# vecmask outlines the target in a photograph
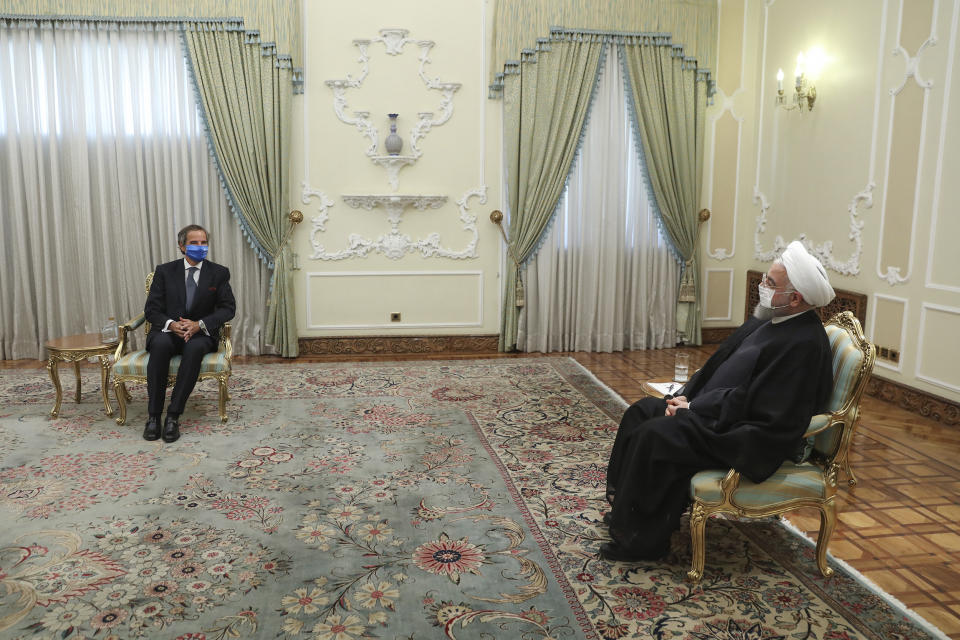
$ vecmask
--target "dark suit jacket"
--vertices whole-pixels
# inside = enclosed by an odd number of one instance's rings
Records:
[[[161,332],[169,319],[176,320],[182,317],[203,322],[213,340],[218,341],[221,326],[235,316],[235,300],[229,283],[230,275],[228,268],[207,260],[202,265],[192,307],[186,310],[186,295],[184,258],[156,266],[144,310],[146,320],[151,324],[150,333],[147,337],[147,346],[155,334]]]

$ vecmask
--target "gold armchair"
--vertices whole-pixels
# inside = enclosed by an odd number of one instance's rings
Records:
[[[149,334],[150,326],[143,313],[119,327],[119,341],[115,354],[115,362],[112,369],[114,393],[119,407],[119,414],[115,421],[120,425],[126,424],[126,402],[132,398],[125,387],[127,381],[146,383],[149,353],[144,349],[128,353],[130,334],[141,326],[144,326],[144,335]],[[226,403],[229,398],[227,383],[231,373],[232,344],[231,339],[231,325],[227,323],[222,326],[217,351],[204,355],[198,380],[217,379],[219,387],[219,415],[221,422],[227,422]],[[168,386],[175,381],[181,360],[181,356],[174,356],[170,363]],[[145,284],[145,292],[149,293],[154,274],[150,272],[147,276]]]
[[[857,481],[850,466],[849,452],[858,417],[860,400],[873,369],[875,358],[874,346],[864,337],[861,325],[851,312],[845,311],[834,316],[825,325],[831,347],[834,383],[828,413],[813,416],[805,436],[812,445],[811,458],[802,462],[785,461],[773,475],[762,483],[756,484],[744,478],[735,470],[708,470],[697,473],[691,480],[690,530],[692,545],[692,559],[688,579],[698,583],[703,576],[705,553],[705,527],[708,517],[715,513],[728,513],[738,517],[763,518],[802,508],[816,508],[820,514],[820,526],[816,548],[817,564],[825,578],[833,573],[826,560],[827,545],[836,523],[835,499],[838,473],[842,469],[847,476],[849,485],[854,486]]]

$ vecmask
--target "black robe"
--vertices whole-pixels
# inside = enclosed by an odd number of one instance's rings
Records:
[[[734,468],[756,483],[768,478],[796,450],[812,416],[826,409],[832,387],[831,349],[822,324],[813,310],[776,324],[751,318],[728,339],[676,395],[686,395],[691,408],[679,410],[675,416],[665,416],[666,400],[646,397],[628,408],[621,421],[607,470],[607,498],[612,506],[611,536],[620,546],[639,556],[657,557],[669,550],[669,538],[687,505],[690,478],[699,471],[714,468]]]

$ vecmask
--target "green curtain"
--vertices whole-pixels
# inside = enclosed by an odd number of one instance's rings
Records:
[[[508,250],[516,263],[507,269],[499,346],[501,352],[515,349],[519,314],[519,306],[523,304],[521,265],[532,255],[557,206],[578,147],[597,77],[598,68],[605,45],[601,38],[578,36],[552,42],[536,55],[526,55],[516,73],[510,75],[505,87],[504,110],[505,151],[510,218]]]
[[[265,341],[276,347],[282,356],[295,357],[299,352],[289,253],[286,243],[290,222],[288,216],[289,167],[288,159],[291,112],[290,67],[278,63],[275,54],[245,32],[218,27],[215,23],[199,22],[185,25],[184,36],[209,133],[230,202],[255,250],[271,264],[274,272],[268,309]]]
[[[698,230],[699,224],[698,209],[702,178],[704,122],[708,87],[694,62],[684,57],[681,49],[670,44],[670,38],[651,38],[647,42],[624,46],[624,52],[633,103],[632,115],[644,156],[650,182],[664,226],[685,262],[683,278],[688,288],[693,288],[692,300],[684,302],[682,294],[678,308],[678,329],[687,343],[701,344],[701,287]]]

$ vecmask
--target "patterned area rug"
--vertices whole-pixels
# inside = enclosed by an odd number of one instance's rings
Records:
[[[530,359],[318,365],[238,366],[230,383],[229,422],[218,422],[215,386],[199,385],[182,421],[183,437],[173,445],[142,440],[146,390],[134,385],[128,426],[119,427],[101,411],[98,372],[85,369],[83,403],[72,403],[72,376],[65,375],[65,398],[60,419],[49,419],[53,388],[44,370],[0,371],[0,638],[315,638],[324,640],[445,638],[771,640],[777,638],[928,638],[931,633],[840,568],[830,580],[819,576],[810,544],[773,521],[746,524],[714,519],[708,524],[706,577],[697,589],[684,582],[689,560],[689,538],[677,532],[668,560],[635,565],[603,562],[595,553],[606,536],[601,522],[605,466],[623,404],[571,359]]]

